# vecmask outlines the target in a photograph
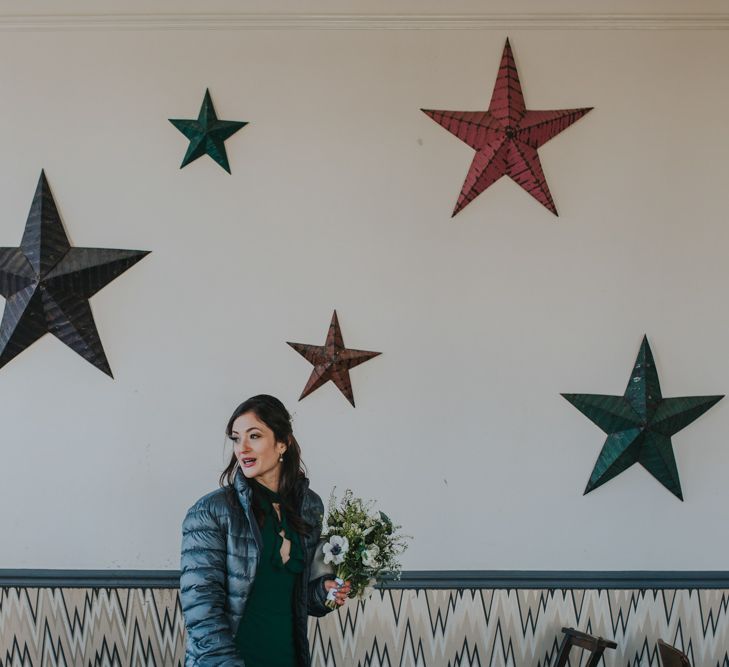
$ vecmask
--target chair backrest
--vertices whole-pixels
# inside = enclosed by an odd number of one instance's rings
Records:
[[[608,640],[601,637],[595,637],[579,631],[573,628],[562,628],[564,636],[560,646],[555,667],[564,667],[567,662],[570,650],[574,646],[590,652],[590,657],[585,667],[596,667],[600,660],[606,648],[614,649],[618,646],[614,641]]]
[[[656,642],[658,643],[659,654],[663,667],[691,667],[688,656],[678,649],[660,639]]]

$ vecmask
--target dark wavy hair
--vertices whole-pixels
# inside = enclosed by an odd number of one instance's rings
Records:
[[[277,442],[285,443],[288,447],[283,455],[278,492],[282,500],[281,505],[290,526],[299,533],[305,535],[309,533],[311,526],[300,517],[298,510],[301,499],[298,495],[298,480],[306,477],[306,469],[301,458],[301,449],[293,433],[290,414],[280,400],[270,395],[263,394],[250,397],[235,409],[228,422],[226,429],[226,436],[231,439],[233,425],[237,418],[250,411],[272,431]],[[239,506],[233,485],[236,472],[237,459],[233,451],[229,463],[220,475],[219,484],[226,489],[230,502],[234,505]],[[262,527],[264,516],[257,490],[255,485],[251,485],[253,502],[252,507],[258,524]]]

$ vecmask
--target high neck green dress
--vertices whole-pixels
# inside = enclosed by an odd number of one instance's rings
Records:
[[[263,546],[253,584],[235,639],[237,648],[247,667],[296,667],[297,663],[294,640],[294,623],[293,600],[296,579],[304,569],[304,556],[298,534],[288,526],[279,495],[254,480],[249,480],[255,499],[263,510],[264,520],[261,530]],[[280,550],[283,543],[282,530],[291,543],[290,556],[286,563],[282,561]],[[280,519],[271,503],[278,503],[281,510]]]

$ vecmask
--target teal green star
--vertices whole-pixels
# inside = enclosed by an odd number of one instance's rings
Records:
[[[218,120],[210,95],[209,90],[206,90],[197,120],[169,119],[172,124],[190,140],[190,144],[182,162],[180,169],[205,154],[207,154],[229,173],[231,173],[225,148],[224,141],[247,124],[247,122]]]
[[[657,369],[645,335],[624,396],[615,396],[588,394],[561,394],[608,435],[584,492],[586,494],[618,475],[634,464],[639,463],[679,499],[683,500],[679,477],[671,441],[672,436],[695,420],[719,401],[724,395],[662,398]]]

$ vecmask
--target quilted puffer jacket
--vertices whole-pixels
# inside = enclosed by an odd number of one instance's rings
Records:
[[[238,655],[235,645],[235,637],[255,576],[262,545],[261,533],[251,507],[251,489],[239,470],[232,487],[240,507],[232,505],[225,489],[217,489],[198,500],[188,511],[182,527],[180,598],[187,631],[185,667],[245,667],[245,663]],[[299,667],[310,667],[310,654],[307,633],[308,615],[322,616],[331,611],[325,604],[326,596],[324,580],[334,578],[329,573],[310,580],[313,559],[320,534],[324,507],[321,498],[308,488],[308,479],[302,477],[298,482],[296,496],[299,500],[300,517],[315,527],[302,542],[306,556],[306,566],[297,581],[294,593],[294,634]]]

